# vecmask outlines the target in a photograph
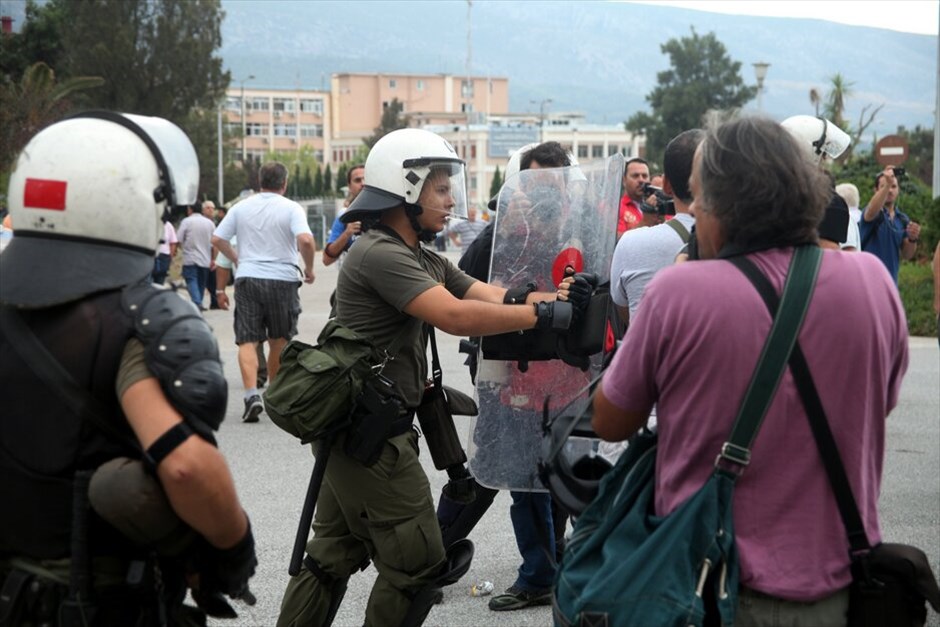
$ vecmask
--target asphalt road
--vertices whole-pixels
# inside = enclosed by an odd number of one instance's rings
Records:
[[[239,619],[213,622],[219,626],[274,626],[288,576],[287,565],[313,460],[309,449],[275,426],[263,413],[259,424],[242,424],[243,390],[237,364],[231,312],[211,311],[205,314],[218,337],[230,389],[228,413],[219,433],[220,446],[230,463],[242,502],[251,517],[257,544],[259,568],[250,585],[258,600],[253,608],[236,603]],[[914,544],[927,552],[935,572],[940,573],[940,350],[935,339],[911,338],[911,364],[903,385],[900,404],[889,418],[887,452],[880,507],[883,535],[887,541]],[[471,597],[470,586],[477,581],[491,581],[498,593],[513,583],[520,562],[509,519],[509,495],[503,492],[471,535],[477,549],[471,570],[463,580],[445,590],[443,603],[434,608],[425,624],[433,626],[522,626],[551,624],[551,610],[545,607],[498,613],[487,610],[488,597]],[[328,300],[336,282],[337,266],[325,268],[317,261],[315,284],[301,288],[303,311],[299,323],[300,339],[313,343],[328,317]],[[375,571],[371,568],[352,577],[348,591],[334,624],[338,626],[361,626]],[[457,348],[458,338],[438,334],[445,383],[472,394],[469,376]],[[425,450],[421,455],[436,497],[447,477],[434,469]],[[469,419],[457,417],[458,430],[465,441],[468,434]],[[846,394],[859,383],[846,373]],[[940,627],[940,617],[932,613],[928,625]],[[456,252],[447,255],[456,260]]]

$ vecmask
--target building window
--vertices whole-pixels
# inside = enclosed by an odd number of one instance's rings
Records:
[[[225,109],[229,111],[239,112],[240,114],[241,108],[241,98],[237,97],[232,97],[230,96],[226,98]]]
[[[245,136],[258,136],[267,135],[268,128],[268,124],[254,123],[249,123],[245,125]]]
[[[270,107],[270,102],[268,98],[264,97],[254,97],[248,99],[246,104],[247,108],[253,111],[268,111]]]
[[[225,126],[227,133],[232,134],[240,134],[242,130],[242,126],[241,123],[227,123]]]
[[[323,126],[319,124],[300,124],[300,131],[301,137],[323,137]]]
[[[281,137],[296,137],[296,126],[293,124],[274,124],[274,135]]]
[[[471,103],[462,103],[461,106],[461,111],[465,113],[473,112],[474,111],[473,104]]]
[[[604,158],[603,149],[603,145],[593,145],[592,148],[592,155],[591,153],[592,158]]]
[[[397,80],[395,79],[389,79],[388,84],[389,88],[394,90],[397,86]]]
[[[416,82],[416,90],[420,91],[424,91],[425,85],[423,79],[418,79]]]
[[[615,155],[619,153],[619,147],[616,145],[609,145],[608,152],[608,156],[610,156]]]
[[[588,146],[583,144],[578,146],[578,159],[586,159],[588,156]]]
[[[323,157],[324,155],[323,150],[319,149],[314,151],[314,156],[317,162],[323,162]]]
[[[322,116],[323,112],[323,101],[319,99],[302,99],[300,102],[300,108],[302,113],[311,113]]]
[[[273,111],[294,112],[296,109],[296,102],[294,99],[280,98],[274,98],[273,103]]]
[[[462,97],[467,98],[472,98],[474,94],[473,85],[473,79],[469,80],[463,79],[461,82],[461,91]]]

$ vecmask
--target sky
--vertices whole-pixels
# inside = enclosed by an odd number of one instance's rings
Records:
[[[750,0],[688,0],[664,1],[638,0],[645,4],[666,5],[711,12],[746,15],[822,19],[851,25],[877,27],[904,32],[937,35],[940,28],[940,0],[895,0],[888,2],[881,0],[856,0],[852,2],[824,0],[768,0],[764,1]]]

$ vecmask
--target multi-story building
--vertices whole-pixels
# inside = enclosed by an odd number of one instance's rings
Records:
[[[230,127],[244,132],[243,142],[232,148],[234,155],[260,158],[270,150],[289,151],[310,145],[319,162],[337,164],[354,160],[363,148],[363,139],[371,135],[381,122],[383,112],[397,98],[411,125],[439,133],[451,142],[468,165],[469,200],[479,205],[485,205],[496,169],[503,171],[509,154],[523,145],[538,141],[558,141],[583,164],[618,153],[629,157],[642,155],[643,142],[624,129],[623,124],[611,125],[588,124],[579,113],[509,113],[507,78],[477,77],[465,78],[446,75],[367,74],[333,74],[330,91],[230,88],[227,93],[226,109]]]
[[[247,157],[261,158],[271,150],[284,151],[298,150],[302,146],[310,146],[319,162],[329,162],[330,116],[330,103],[329,92],[309,90],[252,89],[239,87],[227,89],[225,109],[229,128],[242,134],[243,138],[237,147],[233,147],[232,153],[240,159]]]

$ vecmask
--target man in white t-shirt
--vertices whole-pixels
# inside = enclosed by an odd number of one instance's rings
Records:
[[[611,265],[611,296],[624,323],[628,324],[631,317],[636,311],[648,283],[659,270],[672,264],[685,243],[694,224],[694,218],[689,211],[692,199],[688,183],[695,151],[705,134],[697,128],[680,133],[667,145],[664,155],[664,172],[663,191],[673,197],[676,213],[672,220],[652,227],[633,229],[624,233],[617,244]]]
[[[238,267],[238,276],[235,283],[235,331],[239,365],[245,389],[244,422],[255,422],[264,408],[256,385],[258,368],[257,345],[265,341],[269,343],[268,370],[270,381],[277,375],[281,350],[297,332],[297,321],[301,310],[298,290],[301,280],[308,284],[314,281],[313,263],[316,246],[304,209],[297,203],[284,197],[287,186],[287,168],[279,162],[270,162],[261,167],[261,192],[235,204],[216,229],[211,243]],[[238,253],[229,243],[236,235],[238,240]],[[303,271],[296,264],[298,252],[304,261]]]

